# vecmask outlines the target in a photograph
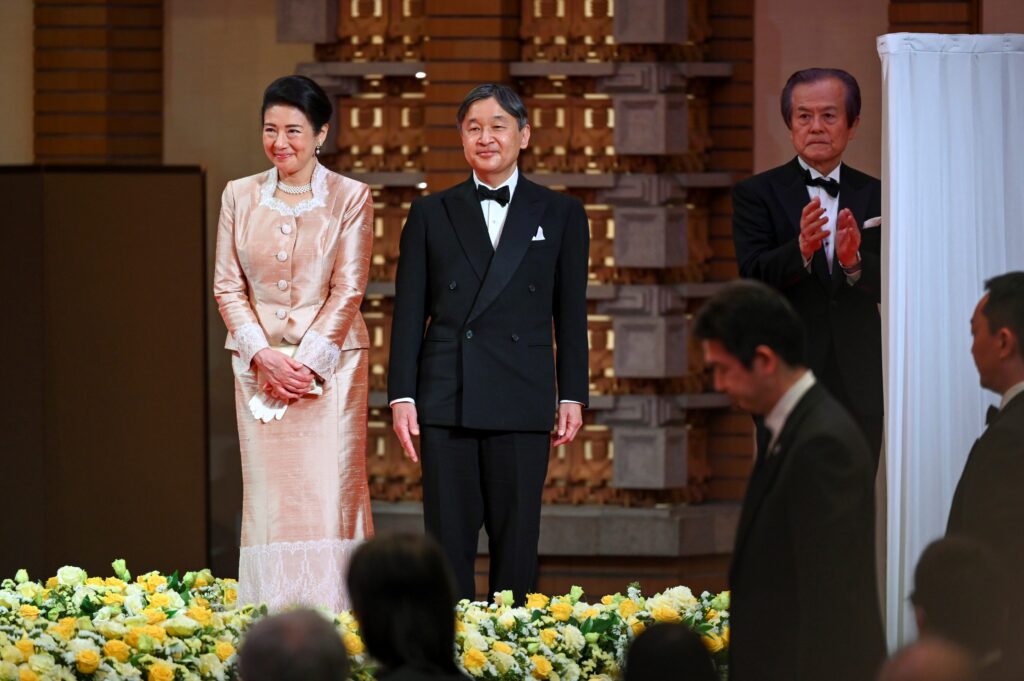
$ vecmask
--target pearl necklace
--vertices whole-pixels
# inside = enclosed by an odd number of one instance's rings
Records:
[[[288,185],[281,181],[277,181],[277,188],[286,194],[295,195],[300,195],[306,193],[311,192],[312,186],[311,182],[303,185],[297,186]]]

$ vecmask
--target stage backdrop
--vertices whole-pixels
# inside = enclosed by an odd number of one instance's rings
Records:
[[[1024,269],[1024,133],[1024,35],[948,35],[898,33],[879,37],[877,45],[883,68],[883,255],[888,264],[883,289],[889,292],[883,303],[886,367],[888,499],[887,621],[891,647],[914,638],[914,617],[907,599],[913,587],[913,569],[925,545],[944,534],[951,499],[971,445],[984,429],[984,411],[999,398],[981,389],[970,352],[969,320],[987,278],[1007,271]]]

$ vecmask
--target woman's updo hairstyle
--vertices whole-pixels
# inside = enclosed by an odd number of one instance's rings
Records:
[[[304,76],[292,75],[279,78],[271,83],[264,92],[261,114],[261,121],[268,108],[278,104],[293,107],[303,112],[314,128],[314,134],[318,133],[329,121],[333,112],[333,108],[329,98],[322,88],[313,80]]]

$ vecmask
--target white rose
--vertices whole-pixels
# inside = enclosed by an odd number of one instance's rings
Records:
[[[505,612],[498,618],[498,623],[507,630],[511,630],[515,628],[517,622],[516,618],[512,612]]]
[[[582,650],[586,643],[585,637],[579,629],[572,625],[567,625],[562,631],[563,636],[568,646],[573,650],[578,652],[578,651]]]
[[[200,672],[203,676],[213,676],[218,678],[222,678],[224,673],[224,665],[216,654],[210,653],[200,655],[198,667]]]
[[[16,590],[22,598],[28,601],[32,601],[44,591],[43,587],[37,583],[33,582],[25,582],[16,586]]]
[[[489,647],[485,638],[476,630],[470,630],[465,634],[464,645],[464,649],[475,648],[478,650],[487,650]]]
[[[30,656],[28,662],[29,667],[38,674],[49,674],[56,668],[56,661],[52,656],[46,653],[38,653]]]
[[[564,667],[562,677],[563,681],[578,681],[580,674],[580,668],[575,662],[569,661],[567,665]]]
[[[17,594],[9,591],[0,591],[0,606],[13,610],[21,606],[21,600]]]
[[[140,593],[135,593],[126,597],[124,604],[124,608],[127,613],[134,616],[142,612],[147,607],[147,599]]]
[[[164,629],[171,635],[177,637],[189,637],[202,627],[198,622],[189,617],[182,615],[178,615],[162,623]]]
[[[100,648],[96,644],[96,643],[88,639],[76,638],[68,642],[67,647],[68,651],[75,654],[84,650],[91,650],[98,653],[100,652]]]
[[[0,681],[18,681],[19,677],[19,671],[17,665],[10,662],[0,662]]]
[[[114,620],[101,620],[94,623],[96,630],[107,639],[121,638],[128,632],[128,628],[123,624]]]
[[[502,676],[517,665],[513,656],[497,651],[492,650],[488,654],[492,662]]]
[[[57,578],[58,584],[76,587],[83,585],[87,578],[87,573],[80,568],[72,566],[63,566],[57,572]]]
[[[169,598],[168,607],[172,609],[180,609],[186,606],[179,592],[168,590],[163,592]]]

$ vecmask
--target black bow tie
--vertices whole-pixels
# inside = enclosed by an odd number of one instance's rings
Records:
[[[477,192],[478,200],[493,200],[504,206],[508,204],[510,200],[510,191],[507,185],[501,187],[496,190],[490,189],[482,185],[477,185]]]
[[[985,420],[986,426],[990,425],[997,419],[1000,412],[999,408],[993,405],[988,407]]]
[[[806,185],[813,186],[817,186],[823,188],[833,199],[839,195],[840,188],[839,182],[832,178],[823,177],[812,178],[809,170],[804,169],[804,181]]]

